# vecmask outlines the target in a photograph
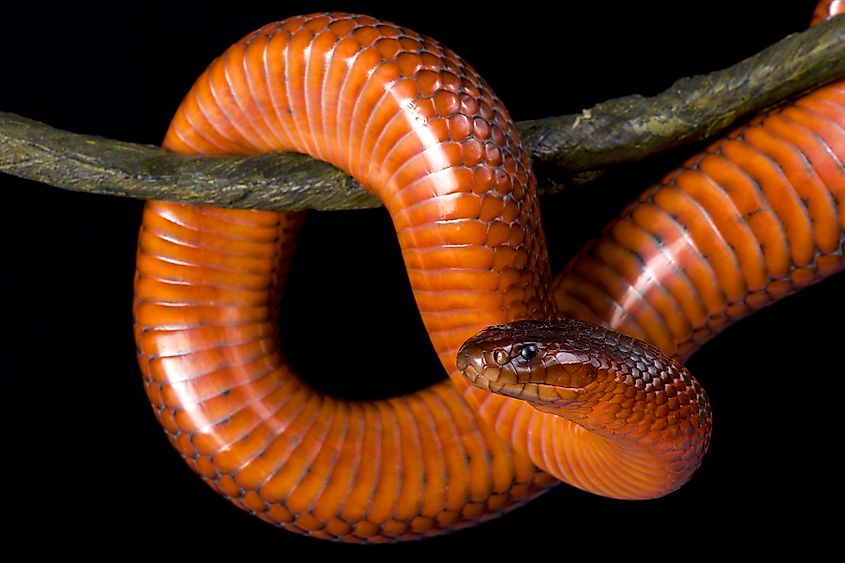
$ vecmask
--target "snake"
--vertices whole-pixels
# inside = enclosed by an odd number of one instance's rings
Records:
[[[829,84],[751,120],[693,157],[639,197],[578,253],[555,279],[551,276],[531,160],[504,105],[480,76],[453,51],[409,29],[363,15],[320,13],[270,23],[234,44],[200,76],[177,110],[162,146],[173,152],[198,155],[252,155],[275,151],[303,152],[341,168],[381,200],[391,217],[423,322],[448,379],[416,392],[382,400],[350,401],[323,394],[300,379],[284,355],[276,320],[304,214],[147,201],[139,235],[133,311],[138,361],[153,412],[182,459],[214,490],[240,508],[278,527],[322,539],[368,543],[419,539],[475,525],[525,503],[562,481],[596,494],[621,499],[650,499],[671,493],[691,478],[707,450],[713,413],[703,388],[680,362],[731,322],[842,269],[845,244],[845,80]],[[840,3],[825,1],[815,12],[814,23],[838,11]],[[323,359],[326,369],[344,369],[342,350]]]

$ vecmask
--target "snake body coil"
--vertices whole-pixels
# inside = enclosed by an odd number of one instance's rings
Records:
[[[323,538],[351,541],[386,541],[432,535],[475,523],[526,501],[556,482],[550,474],[588,490],[621,498],[646,498],[665,494],[683,484],[699,464],[709,437],[709,409],[703,399],[680,404],[667,388],[652,389],[646,402],[657,416],[620,404],[603,412],[612,433],[590,434],[583,426],[519,400],[478,390],[461,377],[454,357],[463,342],[483,328],[519,319],[555,317],[554,296],[564,313],[629,332],[670,353],[687,352],[729,320],[843,266],[842,169],[845,147],[842,84],[829,86],[732,137],[740,141],[721,152],[747,154],[742,163],[719,161],[721,189],[708,178],[697,189],[678,171],[672,184],[654,189],[572,264],[553,294],[532,172],[506,110],[480,77],[451,51],[409,30],[363,16],[319,14],[267,25],[230,48],[201,76],[175,115],[163,145],[173,151],[195,154],[253,154],[275,150],[301,151],[339,166],[380,197],[393,218],[416,299],[435,348],[451,379],[414,394],[381,401],[351,402],[324,396],[300,382],[281,353],[275,323],[281,289],[302,220],[302,214],[230,210],[154,202],[147,203],[139,240],[134,311],[138,356],[148,394],[173,446],[212,487],[240,507],[285,528]],[[713,218],[710,205],[732,201],[740,212]],[[748,148],[765,134],[768,148]]]

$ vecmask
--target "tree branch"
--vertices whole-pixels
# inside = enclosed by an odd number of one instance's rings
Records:
[[[213,204],[222,207],[279,210],[300,210],[307,209],[330,210],[380,207],[380,201],[367,192],[354,180],[332,165],[298,153],[270,153],[253,157],[199,157],[174,154],[155,146],[141,145],[63,131],[17,115],[0,112],[0,171],[69,190],[137,198]]]
[[[799,34],[794,34],[732,67],[703,76],[681,79],[663,93],[650,98],[633,96],[607,101],[577,115],[546,118],[517,124],[536,164],[541,187],[547,193],[557,191],[563,185],[589,181],[614,165],[637,160],[683,143],[709,138],[742,117],[771,107],[780,101],[845,75],[845,17],[840,16]],[[138,198],[213,204],[217,206],[279,210],[367,208],[381,205],[340,170],[306,156],[289,153],[275,153],[254,157],[191,157],[167,153],[160,148],[65,132],[13,114],[0,113],[0,171],[71,190]]]

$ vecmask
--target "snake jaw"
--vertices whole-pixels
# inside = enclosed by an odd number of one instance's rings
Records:
[[[478,371],[474,365],[468,364],[462,371],[464,378],[476,387],[492,393],[526,401],[536,407],[543,405],[543,410],[550,408],[561,407],[577,399],[582,389],[563,387],[545,383],[528,382],[518,383],[511,383],[493,380]]]

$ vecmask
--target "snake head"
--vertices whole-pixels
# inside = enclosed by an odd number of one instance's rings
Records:
[[[458,352],[457,365],[467,380],[477,387],[494,393],[524,400],[543,410],[561,406],[579,398],[586,388],[608,374],[609,357],[599,338],[594,337],[596,331],[610,332],[597,326],[568,319],[553,320],[532,320],[488,327],[466,341]]]
[[[555,415],[585,430],[581,437],[612,458],[618,455],[617,461],[634,475],[643,476],[641,461],[648,458],[663,468],[662,486],[667,493],[685,482],[700,463],[709,443],[712,425],[712,412],[707,396],[699,384],[679,361],[666,355],[647,343],[595,325],[567,319],[522,321],[487,328],[466,341],[459,351],[456,362],[464,377],[475,386],[493,393],[523,400],[536,409]],[[606,472],[600,467],[592,466],[591,471]]]
[[[620,409],[620,397],[639,397],[656,409],[665,402],[678,413],[699,412],[709,420],[709,404],[700,386],[681,364],[647,343],[592,324],[568,319],[519,321],[487,328],[467,340],[458,352],[457,365],[467,380],[475,386],[490,392],[527,401],[535,408],[580,421],[591,418],[604,420],[607,413],[635,414],[632,409]],[[672,414],[664,407],[658,411],[668,417]],[[691,410],[683,406],[695,404]]]

